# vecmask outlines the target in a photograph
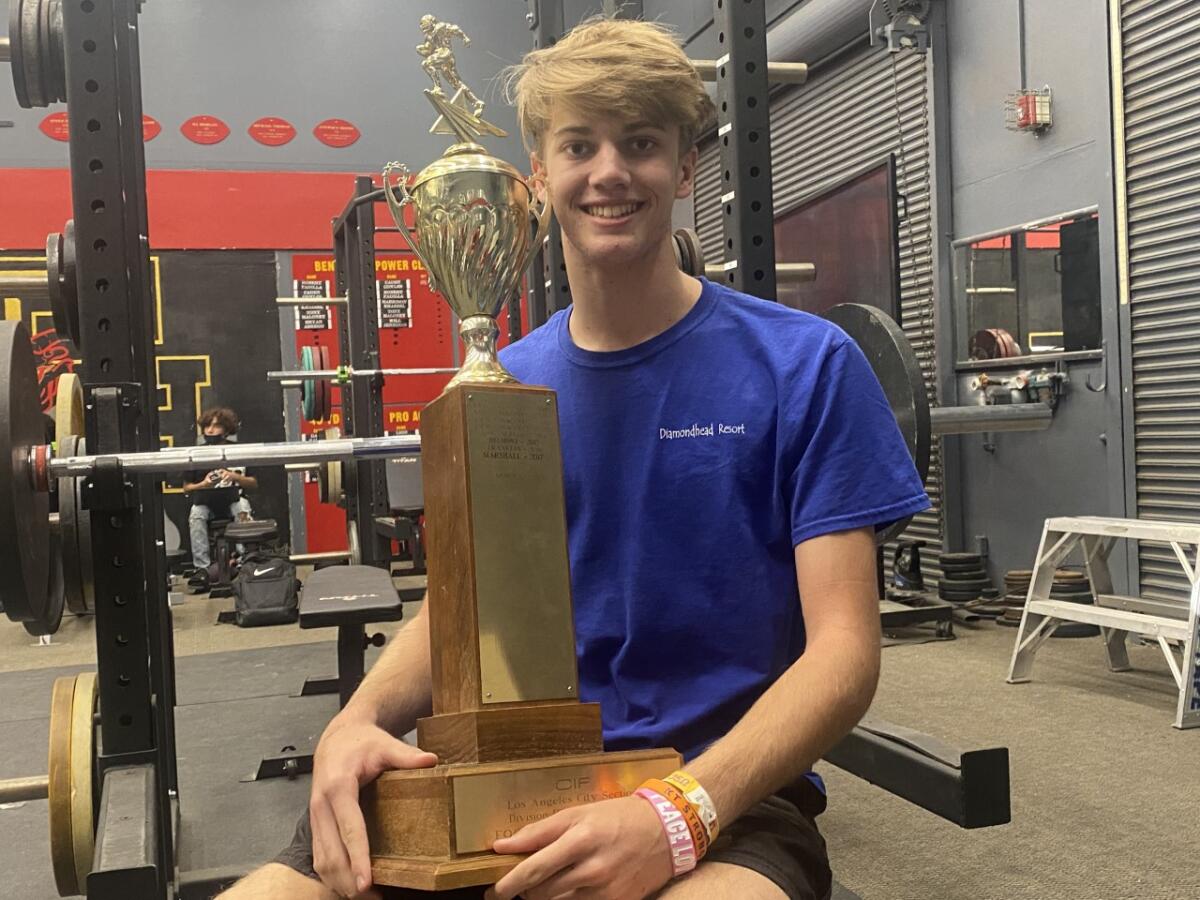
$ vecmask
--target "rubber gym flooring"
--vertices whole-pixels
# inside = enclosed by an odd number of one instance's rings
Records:
[[[1135,900],[1193,900],[1200,895],[1200,867],[1196,861],[1195,811],[1200,808],[1200,730],[1178,731],[1170,726],[1177,694],[1157,647],[1130,646],[1134,672],[1109,674],[1099,639],[1051,640],[1039,651],[1032,684],[1014,686],[1003,683],[1016,631],[985,623],[956,626],[957,640],[931,643],[927,633],[914,629],[888,644],[873,714],[963,745],[1008,745],[1011,754],[1013,823],[999,828],[964,831],[828,765],[819,767],[830,788],[830,809],[820,820],[840,887],[835,900]],[[246,630],[212,623],[232,601],[190,597],[175,610],[178,696],[177,723],[183,824],[183,869],[249,867],[271,856],[286,842],[307,796],[308,778],[241,783],[262,755],[313,742],[336,707],[335,697],[292,697],[306,676],[333,674],[335,659],[333,633],[289,626]],[[0,779],[45,772],[50,687],[55,676],[89,666],[95,652],[89,620],[70,620],[50,647],[36,646],[23,629],[4,620],[0,630]],[[49,864],[45,801],[0,807],[0,871],[5,872],[4,898],[46,900],[56,896]]]

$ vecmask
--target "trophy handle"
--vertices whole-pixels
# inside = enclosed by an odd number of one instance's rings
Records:
[[[541,248],[550,226],[553,214],[548,192],[546,194],[546,199],[542,201],[540,209],[535,210],[532,201],[536,199],[537,195],[531,184],[527,183],[531,195],[530,214],[537,221],[537,231],[524,259],[520,271],[524,272],[532,262],[537,253]]]
[[[406,244],[421,262],[426,271],[430,288],[436,290],[433,273],[423,254],[411,237],[406,224],[403,210],[405,206],[413,202],[407,183],[409,171],[405,164],[392,161],[385,166],[382,173],[383,192],[394,221],[401,236]],[[394,184],[389,181],[389,176],[395,172],[400,172],[404,177]],[[399,190],[402,200],[398,203],[394,196],[394,188]]]

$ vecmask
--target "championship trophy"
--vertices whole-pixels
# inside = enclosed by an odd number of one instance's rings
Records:
[[[548,229],[551,211],[513,166],[488,154],[477,138],[506,133],[481,118],[484,106],[458,77],[451,40],[470,41],[460,28],[425,15],[420,22],[425,40],[417,49],[434,86],[424,92],[439,114],[431,131],[458,138],[440,158],[411,178],[405,165],[390,162],[383,171],[384,193],[397,227],[427,271],[430,287],[442,294],[458,318],[467,353],[460,371],[422,414],[422,453],[426,519],[433,714],[418,721],[418,746],[440,758],[433,769],[386,772],[363,795],[375,884],[431,890],[495,883],[522,858],[494,854],[491,843],[568,806],[630,794],[647,778],[665,776],[681,763],[673,749],[603,753],[599,706],[579,701],[556,396],[551,389],[520,384],[497,360],[495,317],[516,288]],[[411,235],[404,207],[412,207]]]

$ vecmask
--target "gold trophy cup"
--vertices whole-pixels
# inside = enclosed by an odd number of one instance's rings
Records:
[[[460,28],[425,15],[421,21],[423,67],[435,84],[424,93],[440,114],[432,132],[454,134],[458,142],[411,180],[404,165],[390,162],[383,171],[384,193],[397,227],[426,268],[431,287],[441,293],[459,319],[467,354],[462,368],[421,416],[428,573],[433,715],[418,721],[418,746],[440,757],[433,769],[387,772],[362,794],[376,884],[431,890],[494,883],[520,860],[491,852],[493,841],[566,807],[631,793],[647,778],[667,774],[680,764],[672,749],[603,753],[599,706],[579,702],[556,397],[550,389],[519,384],[496,358],[496,315],[514,291],[545,235],[551,215],[547,202],[536,209],[534,191],[514,167],[490,155],[476,140],[481,134],[506,134],[481,118],[484,105],[460,80],[449,45],[454,38],[469,42]],[[413,207],[412,236],[404,212]],[[442,82],[455,91],[447,101]]]

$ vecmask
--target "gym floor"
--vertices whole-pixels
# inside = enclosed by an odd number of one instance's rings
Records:
[[[848,889],[834,897],[870,900],[1058,900],[1193,900],[1200,895],[1200,870],[1195,857],[1195,811],[1200,808],[1200,733],[1171,728],[1177,693],[1158,648],[1131,645],[1132,673],[1109,674],[1099,638],[1051,640],[1039,652],[1032,684],[1014,686],[1003,683],[1016,631],[990,623],[957,626],[955,641],[931,641],[932,634],[915,629],[889,639],[873,714],[961,745],[1010,747],[1013,823],[998,828],[964,831],[826,764],[819,767],[830,788],[830,809],[821,819],[837,880]],[[240,783],[264,754],[312,744],[336,708],[336,697],[292,697],[306,676],[333,674],[336,647],[328,630],[302,631],[294,626],[247,629],[213,623],[232,601],[190,596],[175,612],[178,700],[177,721],[184,841],[181,864],[185,870],[251,865],[273,855],[287,840],[307,797],[308,778]],[[54,677],[95,665],[91,619],[69,619],[50,646],[39,646],[18,625],[0,625],[0,779],[45,772],[50,690]],[[0,870],[7,874],[4,896],[29,900],[54,899],[44,801],[0,807]],[[386,634],[400,625],[378,626]]]

